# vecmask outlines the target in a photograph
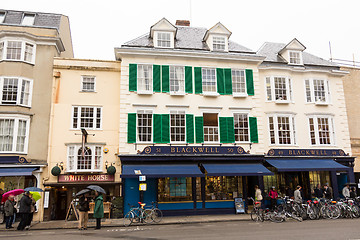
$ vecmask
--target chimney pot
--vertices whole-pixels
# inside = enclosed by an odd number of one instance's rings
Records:
[[[176,24],[174,25],[181,26],[190,26],[190,21],[188,20],[176,20]]]

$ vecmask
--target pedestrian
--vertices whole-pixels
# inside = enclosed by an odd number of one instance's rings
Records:
[[[31,193],[30,193],[29,197],[31,198],[32,202],[31,201],[31,206],[30,206],[31,208],[30,213],[28,219],[28,221],[26,225],[25,229],[28,230],[30,229],[31,223],[33,219],[34,212],[36,211],[36,202],[33,197]]]
[[[327,185],[329,184],[325,184],[323,192],[325,198],[329,200],[331,200],[333,197],[333,193],[332,188]]]
[[[294,192],[294,201],[299,204],[303,203],[302,202],[302,198],[301,191],[302,188],[299,184]]]
[[[261,207],[261,203],[263,199],[262,193],[258,186],[259,185],[255,185],[255,201],[259,202],[260,203],[256,206]]]
[[[274,210],[277,205],[277,201],[278,195],[277,191],[275,190],[275,186],[272,186],[270,191],[269,194],[270,199],[271,203],[271,209]]]
[[[19,212],[20,214],[21,219],[19,224],[17,228],[17,230],[21,230],[20,231],[24,230],[28,223],[31,210],[32,199],[29,197],[30,193],[27,191],[20,200],[19,204],[20,204]]]
[[[104,216],[103,198],[102,194],[96,191],[95,192],[95,197],[96,195],[95,201],[94,212],[93,217],[96,218],[96,228],[94,229],[100,229],[101,227],[101,218],[105,217]]]
[[[342,190],[342,194],[344,198],[349,198],[350,196],[350,187],[348,184],[346,185],[345,186]]]
[[[357,197],[356,188],[354,187],[353,186],[350,190],[350,197],[351,199],[355,199]]]
[[[2,197],[4,193],[3,189],[0,188],[0,215],[3,214],[1,215],[5,216],[4,213],[4,203],[2,201]],[[0,224],[4,224],[5,222],[5,217],[1,218],[3,219],[1,223]]]
[[[5,219],[6,225],[6,229],[14,228],[12,226],[14,215],[14,214],[16,211],[14,197],[14,195],[10,195],[6,201],[4,205]]]
[[[319,184],[318,183],[316,188],[314,188],[314,197],[319,199],[323,198],[323,190],[321,189],[321,185]]]
[[[79,200],[79,224],[78,229],[81,230],[87,230],[88,216],[88,211],[90,210],[89,206],[89,202],[87,196],[83,195],[82,195]]]

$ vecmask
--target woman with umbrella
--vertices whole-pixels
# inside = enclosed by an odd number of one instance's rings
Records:
[[[88,211],[90,210],[89,206],[89,202],[88,198],[85,193],[84,194],[83,193],[79,199],[79,224],[78,229],[81,230],[87,230],[88,216]]]
[[[95,192],[95,197],[96,195],[95,202],[94,213],[93,215],[95,219],[96,217],[96,228],[94,229],[100,229],[101,227],[101,218],[105,217],[104,216],[103,198],[102,194],[100,192],[96,191]]]

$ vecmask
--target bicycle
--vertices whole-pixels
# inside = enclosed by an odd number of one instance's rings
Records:
[[[252,197],[248,198],[251,199],[253,201],[253,205],[254,207],[250,214],[251,215],[251,219],[256,222],[260,221],[263,222],[264,220],[264,215],[262,209],[260,208],[261,204],[261,202],[259,202],[255,201]]]
[[[150,216],[153,222],[158,223],[162,220],[163,215],[162,211],[158,208],[158,204],[155,200],[155,202],[151,202],[151,208],[147,208],[146,210],[151,210],[151,214]]]
[[[148,223],[152,222],[151,215],[151,211],[150,209],[146,209],[143,207],[147,204],[139,202],[138,201],[139,207],[135,207],[129,204],[130,208],[130,210],[124,217],[124,226],[130,226],[133,222],[144,223]]]

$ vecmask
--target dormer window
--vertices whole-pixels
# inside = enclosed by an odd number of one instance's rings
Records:
[[[170,48],[171,46],[171,33],[165,32],[158,32],[157,35],[157,47],[159,47]]]
[[[302,52],[296,51],[289,51],[289,63],[292,64],[300,65],[302,64],[301,53]]]
[[[25,25],[34,25],[35,15],[36,14],[24,14],[24,16],[22,20],[22,23],[20,24]]]
[[[226,42],[225,37],[215,36],[213,38],[213,50],[216,51],[225,51],[225,44]]]
[[[3,23],[5,18],[5,12],[0,12],[0,23]]]

